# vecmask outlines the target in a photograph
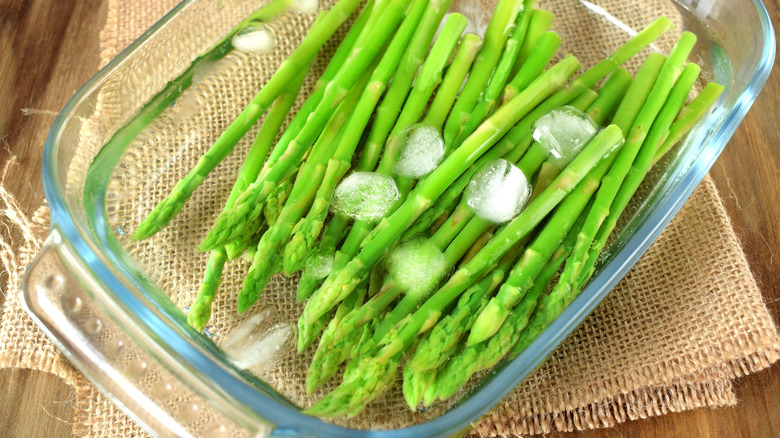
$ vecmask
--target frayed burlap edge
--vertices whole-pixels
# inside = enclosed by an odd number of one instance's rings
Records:
[[[566,432],[613,427],[620,423],[631,420],[645,419],[670,413],[705,407],[714,408],[721,408],[735,405],[737,401],[731,380],[718,380],[712,382],[686,383],[649,387],[625,393],[606,399],[599,403],[560,412],[546,412],[523,418],[506,417],[501,424],[491,421],[483,421],[475,425],[471,436],[488,437],[521,436],[543,434],[559,431]],[[495,411],[501,411],[509,407],[501,404]]]

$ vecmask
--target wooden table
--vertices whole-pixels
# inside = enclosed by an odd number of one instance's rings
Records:
[[[98,70],[98,36],[106,17],[106,0],[0,0],[0,163],[5,164],[13,154],[19,165],[6,185],[29,215],[43,202],[39,170],[45,138],[57,114],[77,89]],[[780,73],[777,68],[727,148],[713,167],[712,172],[751,266],[775,321],[780,320],[780,162],[780,131],[778,125],[780,110]],[[737,380],[736,389],[739,402],[736,407],[719,410],[702,409],[625,423],[613,429],[591,431],[575,436],[598,437],[612,436],[739,437],[780,437],[780,364],[768,370]],[[25,370],[0,370],[0,437],[70,437],[74,409],[71,388],[52,375]],[[780,0],[765,0],[776,27],[780,24]],[[0,281],[5,285],[6,275],[0,272]]]

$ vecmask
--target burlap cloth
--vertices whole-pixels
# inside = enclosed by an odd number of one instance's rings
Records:
[[[622,281],[573,334],[548,359],[507,398],[475,426],[474,433],[481,435],[520,435],[608,427],[624,421],[701,407],[722,407],[736,404],[732,380],[767,367],[780,357],[780,337],[753,278],[713,182],[707,177],[662,235]],[[13,196],[0,185],[0,203],[3,225],[14,229],[19,241],[0,241],[0,259],[8,275],[7,296],[0,327],[0,367],[27,368],[55,373],[75,388],[76,397],[73,436],[139,436],[141,430],[66,362],[20,307],[17,293],[21,275],[38,250],[48,231],[48,211],[45,205],[33,213],[21,211]],[[109,0],[107,23],[101,35],[101,61],[107,62],[175,4],[177,0],[157,1]],[[7,165],[2,175],[3,181],[20,168]]]

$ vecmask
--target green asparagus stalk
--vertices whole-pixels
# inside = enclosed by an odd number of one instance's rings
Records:
[[[299,269],[310,247],[320,233],[336,186],[349,168],[354,150],[354,145],[350,150],[335,154],[328,166],[328,173],[318,191],[318,195],[307,218],[298,223],[295,230],[301,234],[295,235],[285,249],[285,271],[289,274]],[[399,119],[403,123],[407,118],[406,114],[410,112],[419,117],[433,90],[441,81],[441,74],[466,24],[466,18],[459,14],[451,14],[446,22],[428,57],[422,66],[416,83],[411,92],[407,102]],[[368,118],[383,90],[379,90],[370,111],[365,111],[358,127],[351,131],[349,125],[346,132],[354,132],[357,138],[368,123]],[[361,114],[360,110],[356,110],[355,115]]]
[[[367,404],[394,384],[401,358],[401,354],[397,354],[379,361],[372,358],[362,359],[347,367],[342,384],[304,412],[310,415],[325,417],[331,417],[345,415],[351,418],[358,414]]]
[[[365,28],[369,18],[374,10],[374,0],[370,0],[360,13],[329,62],[324,72],[318,79],[315,85],[314,90],[297,113],[290,124],[274,147],[260,174],[261,179],[275,165],[297,133],[302,129],[311,113],[316,109],[322,99],[326,87],[333,79],[351,53],[357,40]],[[383,2],[376,6],[380,12],[383,7]]]
[[[482,41],[480,37],[474,34],[465,34],[462,39],[452,62],[448,67],[442,82],[439,87],[430,106],[423,119],[422,123],[432,126],[441,131],[447,116],[455,101],[474,60],[482,45]]]
[[[290,142],[301,129],[310,115],[322,99],[324,89],[344,63],[351,51],[356,41],[366,24],[374,5],[374,1],[370,0],[363,9],[353,24],[331,59],[326,69],[317,81],[312,94],[305,102],[274,147],[262,168],[260,175],[267,173],[275,164],[282,155]],[[290,183],[289,178],[281,182],[277,188],[270,194],[266,202],[262,207],[262,212],[266,219],[274,222],[289,195]],[[257,223],[247,226],[248,230],[242,234],[240,238],[225,247],[227,251],[228,259],[232,260],[245,252],[257,233]],[[273,137],[266,140],[273,142]],[[249,186],[250,180],[243,189]],[[257,179],[257,174],[252,180]],[[256,246],[257,239],[253,242]]]
[[[561,44],[562,41],[556,32],[549,31],[542,35],[534,49],[513,77],[509,84],[505,87],[502,102],[508,101],[521,91],[532,81],[534,77],[538,76],[544,68],[550,61]],[[516,65],[520,65],[519,61]]]
[[[474,68],[470,73],[465,85],[453,107],[452,111],[445,124],[443,136],[445,145],[452,145],[464,123],[468,120],[470,114],[479,99],[492,75],[495,68],[499,61],[506,42],[513,28],[518,14],[523,8],[523,0],[499,0],[484,35],[484,43],[474,62]]]
[[[481,38],[473,34],[467,34],[463,38],[454,59],[448,68],[445,76],[422,122],[441,130],[448,114],[460,90],[464,80],[481,45]],[[367,154],[363,154],[358,164],[358,170],[363,171],[371,171],[374,165],[368,166],[363,165]],[[328,234],[328,229],[333,228],[331,223],[327,228],[325,234]]]
[[[356,280],[363,277],[384,254],[400,236],[403,231],[456,179],[502,136],[512,126],[535,106],[564,83],[579,65],[575,58],[568,56],[538,78],[523,92],[510,102],[502,107],[481,125],[479,129],[473,134],[435,170],[423,180],[419,182],[407,200],[390,216],[382,220],[375,230],[377,232],[369,244],[364,246],[358,255],[343,268],[331,274],[320,289],[309,300],[302,316],[303,320],[314,321],[343,299],[354,289]]]
[[[296,99],[307,74],[308,69],[302,71],[299,75],[277,99],[270,109],[255,139],[239,172],[233,187],[225,205],[228,207],[234,203],[239,194],[246,188],[258,173],[275,137]],[[210,318],[213,298],[221,282],[221,277],[227,254],[224,249],[218,249],[210,253],[203,279],[194,303],[192,305],[188,314],[188,323],[198,331],[203,331]]]
[[[453,217],[458,217],[462,223],[468,218],[468,224],[464,227],[457,226],[456,237],[452,240],[454,236],[451,230],[452,222],[446,222],[431,238],[434,244],[443,245],[445,243],[450,244],[445,251],[445,260],[456,260],[460,258],[466,248],[472,245],[476,237],[490,228],[492,224],[478,217],[473,217],[473,213],[466,206],[460,206],[453,212]],[[601,98],[595,102],[596,92],[584,93],[572,102],[573,106],[582,110],[586,109],[594,114],[605,114],[610,113],[622,96],[626,84],[626,79],[630,81],[630,75],[624,71],[608,79],[604,86]],[[599,117],[595,122],[600,124],[605,122],[605,117]],[[594,103],[588,107],[592,101]]]
[[[149,237],[167,225],[174,216],[178,213],[194,191],[219,162],[232,152],[233,148],[272,103],[283,91],[289,82],[293,81],[300,71],[311,62],[318,51],[359,5],[360,0],[341,0],[316,23],[296,50],[282,63],[277,71],[230,126],[226,129],[216,142],[204,155],[188,175],[178,182],[168,197],[161,201],[139,225],[133,236],[137,241]]]
[[[322,131],[330,116],[347,95],[355,83],[374,61],[383,45],[384,39],[376,35],[393,35],[411,0],[401,0],[396,2],[389,2],[381,12],[373,11],[367,22],[366,27],[356,42],[352,52],[334,78],[325,89],[322,99],[308,118],[306,123],[290,143],[275,165],[259,179],[252,183],[249,187],[237,200],[235,206],[218,217],[213,227],[200,246],[200,250],[207,250],[228,244],[242,234],[246,225],[259,216],[263,201],[276,187],[281,180],[290,176],[297,168],[303,156],[309,149]]]
[[[441,228],[434,235],[431,240],[436,245],[446,246],[444,257],[449,266],[453,266],[468,251],[479,250],[477,243],[483,236],[488,238],[492,235],[487,232],[494,225],[488,221],[475,216],[467,208],[466,212],[461,212],[460,215],[469,219],[467,225],[457,232],[457,236],[444,236]],[[602,98],[598,102],[594,102],[597,96],[595,92],[584,93],[572,102],[572,106],[581,110],[586,110],[603,115],[594,121],[599,124],[605,122],[604,115],[611,113],[621,98],[627,84],[631,79],[627,72],[620,70],[604,84]],[[406,296],[401,301],[386,317],[375,333],[376,337],[381,338],[387,331],[416,307],[420,303],[411,296]],[[601,171],[601,175],[606,172],[611,162],[605,159],[597,168]],[[576,189],[573,197],[582,196]],[[567,230],[566,225],[562,223],[561,228]],[[592,173],[596,173],[595,169]]]
[[[269,21],[273,19],[286,9],[290,0],[274,0],[261,8],[244,20],[227,35],[211,47],[202,55],[197,57],[182,74],[168,83],[163,90],[153,97],[148,103],[144,105],[136,116],[128,123],[117,131],[104,147],[103,151],[112,150],[123,151],[150,123],[172,104],[192,85],[196,70],[204,63],[212,62],[221,59],[233,50],[232,40],[236,33],[250,26]],[[90,167],[87,171],[91,173],[101,170]],[[88,176],[87,181],[92,180]]]
[[[479,314],[471,328],[466,344],[470,346],[484,341],[495,333],[510,313],[516,302],[520,300],[533,285],[537,277],[557,247],[564,239],[598,188],[601,180],[607,174],[617,155],[614,149],[593,169],[560,205],[530,246],[526,249],[507,280],[501,287],[498,293]]]
[[[452,214],[433,235],[430,240],[452,258],[457,255],[458,259],[473,243],[475,238],[489,229],[493,224],[489,221],[476,217],[472,209],[466,203],[463,199],[454,210]],[[572,102],[572,106],[583,111],[595,100],[597,93],[587,90],[591,92],[585,92]],[[620,96],[614,95],[611,89],[607,89],[609,98],[602,99],[599,103],[599,108],[606,105],[614,105],[618,100]],[[526,166],[523,170],[529,181],[539,168]],[[474,165],[475,172],[481,165]],[[455,239],[459,239],[458,244],[453,244]],[[537,166],[542,164],[538,161]],[[551,180],[557,175],[556,173]]]
[[[653,165],[656,163],[694,127],[708,112],[724,90],[722,85],[714,83],[708,83],[697,97],[694,99],[680,111],[678,118],[672,125],[669,132],[653,158]]]
[[[542,37],[551,27],[555,16],[551,12],[539,9],[534,9],[529,22],[525,40],[518,57],[517,65],[522,66],[529,58]]]
[[[424,75],[415,80],[415,86],[405,104],[403,98],[407,93],[406,87],[410,86],[416,69],[433,37],[433,33],[428,26],[419,26],[424,29],[429,29],[430,33],[421,35],[419,39],[426,42],[421,45],[415,45],[416,50],[411,50],[402,65],[401,72],[408,73],[399,77],[397,73],[383,103],[377,112],[377,122],[383,123],[375,123],[368,141],[368,148],[375,149],[380,143],[380,139],[385,138],[391,126],[395,123],[389,135],[392,139],[402,128],[410,125],[419,119],[424,108],[424,103],[428,102],[435,86],[440,82],[440,73],[462,30],[463,21],[459,14],[453,17],[451,35],[441,38],[442,42],[428,57],[432,64],[421,71]],[[373,226],[365,221],[356,221],[339,251],[337,251],[334,261],[334,271],[343,268],[358,252],[365,237]],[[376,171],[385,174],[391,174],[395,161],[389,158],[396,156],[392,149],[398,146],[391,140],[388,147]],[[434,4],[436,8],[429,9],[431,13],[424,16],[422,21],[426,23],[438,23],[449,6],[448,2]],[[314,330],[303,327],[312,321],[302,317],[299,321],[299,333],[313,334]],[[311,336],[304,337],[299,335],[299,345],[307,346],[315,339]],[[396,119],[395,115],[402,105],[403,109]],[[387,117],[382,117],[383,109]],[[457,37],[453,41],[452,36]]]
[[[522,28],[523,16],[531,12],[523,9],[518,20],[518,24],[508,39],[494,72],[487,85],[487,87],[465,122],[453,143],[450,147],[454,148],[465,140],[492,111],[506,84],[521,48],[526,29]]]
[[[458,301],[454,310],[442,319],[422,338],[414,352],[405,365],[403,393],[410,408],[415,408],[422,400],[432,384],[439,368],[443,366],[459,345],[462,338],[471,326],[478,313],[487,303],[491,294],[501,283],[515,258],[519,255],[521,247],[517,246],[503,257],[496,268],[465,291]]]
[[[528,148],[532,141],[531,128],[534,122],[541,116],[554,109],[567,104],[585,90],[592,87],[600,80],[614,71],[624,62],[649,45],[662,34],[672,27],[672,23],[665,17],[660,17],[619,48],[611,55],[598,63],[577,78],[566,88],[557,93],[537,108],[526,118],[506,134],[495,148],[503,150],[510,150],[514,147],[523,149]],[[540,163],[546,158],[546,154],[541,150],[530,149],[523,159],[529,161],[533,158]],[[523,171],[525,164],[521,161],[518,165]]]
[[[609,119],[616,110],[628,87],[632,80],[631,75],[623,69],[619,69],[607,79],[594,100],[587,91],[582,94],[571,102],[571,106],[575,108],[582,108],[583,104],[582,99],[592,102],[587,108],[585,113],[596,125],[601,126]],[[549,160],[542,164],[533,187],[533,192],[530,199],[534,199],[542,190],[548,186],[561,170],[560,166],[556,163]],[[533,147],[538,147],[535,143]]]
[[[280,182],[276,189],[268,197],[263,208],[263,216],[265,217],[265,221],[269,226],[273,226],[279,218],[284,207],[292,192],[293,187],[293,183],[290,178],[288,178]]]
[[[266,284],[274,274],[278,272],[279,265],[268,263],[268,260],[277,260],[282,263],[278,248],[292,230],[295,222],[311,204],[316,194],[317,186],[325,176],[326,168],[322,163],[327,157],[327,150],[335,143],[340,143],[345,134],[344,124],[367,86],[372,69],[368,69],[333,114],[324,131],[317,140],[308,159],[304,162],[292,188],[290,194],[277,218],[267,231],[263,234],[256,247],[256,251],[238,296],[239,313],[255,302],[249,303],[243,308],[247,295],[253,296],[255,300],[259,297]]]
[[[497,233],[474,258],[455,272],[446,283],[406,320],[394,336],[386,337],[382,342],[388,350],[385,354],[392,354],[403,349],[407,341],[436,323],[443,309],[478,279],[496,265],[499,259],[539,224],[585,177],[622,139],[622,134],[616,126],[610,125],[599,133],[564,170],[554,183],[532,202],[514,219],[500,229]]]

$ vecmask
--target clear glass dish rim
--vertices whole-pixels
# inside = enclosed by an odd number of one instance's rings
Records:
[[[569,307],[545,332],[548,336],[541,336],[468,399],[441,416],[425,423],[402,429],[375,431],[350,429],[324,422],[283,405],[256,391],[254,387],[226,369],[192,342],[185,333],[170,320],[153,309],[130,289],[140,288],[106,260],[88,232],[75,223],[66,204],[62,187],[58,184],[56,157],[62,130],[81,101],[87,96],[133,52],[194,0],[183,0],[104,67],[73,95],[55,121],[45,143],[42,166],[43,191],[49,204],[52,228],[55,223],[89,268],[113,293],[113,299],[123,306],[141,329],[168,341],[162,348],[181,363],[187,363],[189,369],[259,415],[273,422],[276,426],[274,434],[306,436],[315,435],[354,437],[415,437],[451,434],[474,422],[504,397],[532,371],[575,329],[636,262],[676,214],[704,177],[736,130],[768,78],[774,63],[776,44],[772,23],[762,0],[752,0],[762,28],[763,44],[760,61],[748,84],[695,162],[636,230],[634,235]]]

